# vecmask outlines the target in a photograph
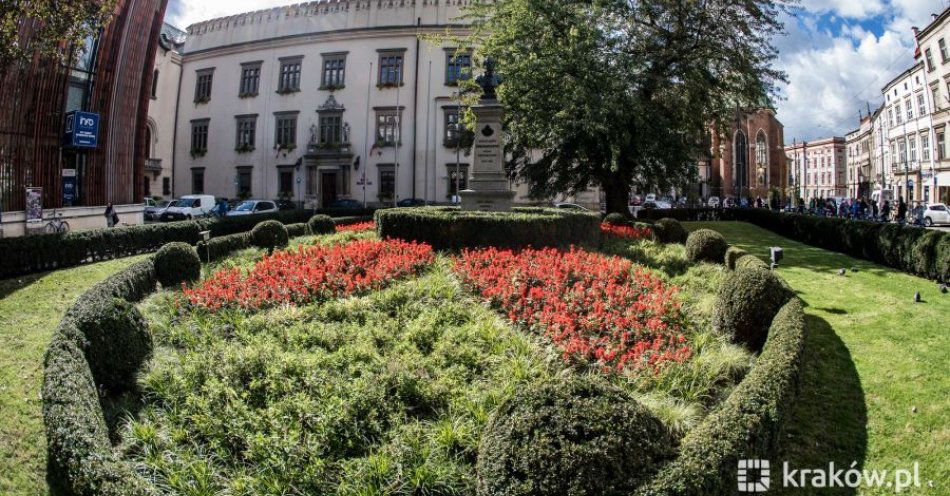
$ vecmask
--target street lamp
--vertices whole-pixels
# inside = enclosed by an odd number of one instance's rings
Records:
[[[457,110],[456,121],[454,127],[455,131],[456,151],[456,167],[455,175],[456,197],[458,197],[460,203],[460,179],[461,175],[460,170],[460,158],[461,138],[464,127],[460,119],[460,111]]]

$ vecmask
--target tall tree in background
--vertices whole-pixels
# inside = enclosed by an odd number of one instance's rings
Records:
[[[115,0],[1,0],[0,5],[0,75],[2,75],[15,63],[37,55],[44,58],[62,61],[70,52],[70,48],[78,46],[88,37],[96,34],[100,28],[110,18]]]
[[[494,58],[504,81],[497,93],[506,107],[506,128],[513,156],[512,169],[530,185],[532,195],[541,197],[599,186],[604,190],[608,212],[626,212],[630,187],[664,190],[696,181],[696,155],[710,126],[734,116],[737,107],[750,107],[767,98],[785,75],[770,66],[776,54],[770,40],[783,29],[776,19],[784,5],[768,0],[480,0],[466,14],[474,29],[467,43],[478,48],[478,56]]]

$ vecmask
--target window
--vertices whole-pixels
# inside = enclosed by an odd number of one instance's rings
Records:
[[[240,152],[249,152],[255,150],[256,136],[256,126],[257,114],[247,115],[236,116],[236,136],[235,149]]]
[[[930,48],[925,49],[925,55],[927,68],[928,72],[932,72],[935,68],[933,60],[932,53]]]
[[[903,121],[902,114],[900,107],[898,102],[895,106],[896,122],[899,126]]]
[[[892,128],[895,125],[894,112],[893,108],[889,108],[888,115],[889,113],[889,124]]]
[[[468,164],[459,164],[451,163],[446,165],[448,173],[448,179],[449,183],[447,189],[449,198],[458,195],[458,191],[469,189],[468,188],[467,184],[468,174]]]
[[[898,156],[895,145],[892,141],[891,146],[892,165],[896,165],[898,162]]]
[[[240,82],[239,97],[250,97],[258,95],[261,69],[262,62],[251,62],[242,64],[241,78]]]
[[[280,68],[278,88],[277,92],[282,94],[300,91],[300,85],[302,57],[295,57],[291,58],[280,58]]]
[[[453,148],[459,146],[464,149],[470,148],[474,138],[473,132],[468,129],[462,129],[460,134],[456,126],[459,120],[458,107],[447,107],[445,110],[445,124],[443,146]],[[461,137],[461,141],[459,141],[458,137]]]
[[[380,51],[379,60],[379,73],[378,86],[392,86],[401,85],[403,81],[403,56],[405,49],[393,50]]]
[[[904,139],[898,139],[898,153],[900,158],[899,163],[906,163],[906,144]]]
[[[320,145],[338,145],[342,143],[342,115],[339,113],[332,113],[319,116],[320,126]]]
[[[766,166],[768,161],[767,154],[767,144],[766,139],[764,133],[759,132],[757,136],[756,143],[756,165],[761,167],[762,166]]]
[[[939,85],[936,85],[931,88],[933,105],[934,105],[934,111],[941,109],[940,94]]]
[[[925,97],[923,93],[917,94],[918,111],[918,115],[923,116],[927,114]]]
[[[289,150],[296,148],[296,136],[297,112],[291,113],[279,113],[275,114],[276,123],[275,128],[275,148]]]
[[[157,92],[159,77],[159,70],[155,69],[153,72],[153,76],[151,90],[151,95],[150,95],[152,99],[157,99]]]
[[[938,40],[938,45],[941,57],[942,63],[950,59],[945,41],[943,38]]]
[[[921,134],[921,161],[930,161],[930,151],[929,134]]]
[[[377,110],[376,131],[376,146],[394,146],[400,141],[400,123],[399,115],[400,111],[394,108]]]
[[[284,168],[279,171],[279,194],[282,196],[293,197],[293,169],[289,168]]]
[[[204,168],[194,168],[191,170],[192,174],[192,194],[204,194]]]
[[[214,68],[210,69],[203,69],[196,72],[195,103],[205,103],[210,101],[212,88],[213,74]]]
[[[378,167],[379,179],[378,177],[379,190],[378,197],[380,201],[394,200],[395,190],[395,164],[379,164]]]
[[[472,63],[471,58],[471,53],[460,53],[455,49],[448,49],[446,55],[446,72],[445,85],[457,85],[459,81],[470,77]]]
[[[943,160],[945,157],[945,136],[944,131],[939,131],[936,136],[936,158],[939,160]]]
[[[345,65],[346,53],[336,53],[332,54],[323,54],[323,69],[321,83],[321,89],[338,89],[344,87],[345,75]]]
[[[143,186],[143,195],[146,197],[150,197],[152,196],[151,191],[151,182],[148,176],[146,175],[147,176],[143,176],[144,181]]]
[[[906,116],[908,121],[912,120],[914,118],[913,105],[910,99],[906,100],[905,101]]]
[[[247,198],[252,196],[252,167],[238,167],[237,172],[237,196],[241,198]]]
[[[171,178],[169,177],[163,177],[162,180],[162,194],[165,195],[170,195],[172,194],[171,187]]]
[[[917,162],[917,142],[916,137],[908,137],[909,157],[910,162]]]
[[[191,120],[192,127],[191,134],[191,152],[193,157],[198,156],[203,156],[207,150],[209,129],[210,119]]]

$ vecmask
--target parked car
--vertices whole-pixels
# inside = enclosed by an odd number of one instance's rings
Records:
[[[185,195],[176,201],[175,206],[168,207],[160,216],[161,221],[185,220],[203,217],[207,216],[213,209],[216,205],[216,201],[214,195]]]
[[[589,209],[581,205],[573,203],[560,202],[554,204],[554,207],[560,209],[574,210],[589,211]]]
[[[713,196],[708,199],[707,205],[710,207],[715,208],[721,207],[720,206],[720,198],[717,196]]]
[[[152,205],[147,205],[143,213],[145,220],[158,220],[160,216],[168,207],[173,206],[175,202],[170,200],[164,200],[157,202],[152,201]]]
[[[425,200],[420,199],[416,198],[409,198],[398,201],[397,206],[400,207],[410,207],[425,206],[426,204]]]
[[[291,200],[282,199],[278,199],[273,201],[276,206],[278,210],[284,211],[289,210],[293,210],[297,209],[297,203]]]
[[[723,207],[726,208],[733,208],[737,206],[737,204],[735,198],[731,197],[726,197],[723,203]]]
[[[923,224],[928,227],[938,224],[950,224],[950,213],[946,204],[938,203],[936,204],[932,204],[927,206],[923,213]]]
[[[359,201],[352,199],[337,199],[330,203],[328,208],[341,209],[356,209],[363,208],[363,205]]]
[[[263,200],[246,200],[241,203],[233,210],[229,211],[226,215],[230,217],[235,216],[241,216],[257,214],[272,213],[278,211],[278,207],[273,201]]]
[[[673,208],[671,204],[667,202],[656,200],[649,200],[644,202],[639,206],[630,206],[629,209],[632,216],[638,217],[639,212],[643,210],[662,209],[668,209]]]

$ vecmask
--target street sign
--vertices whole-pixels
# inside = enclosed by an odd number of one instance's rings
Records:
[[[62,169],[62,194],[63,206],[67,207],[73,205],[76,197],[76,177],[77,179],[76,169]]]
[[[77,111],[67,112],[64,133],[64,143],[66,147],[83,148],[96,148],[98,144],[98,135],[100,115],[95,113]]]

